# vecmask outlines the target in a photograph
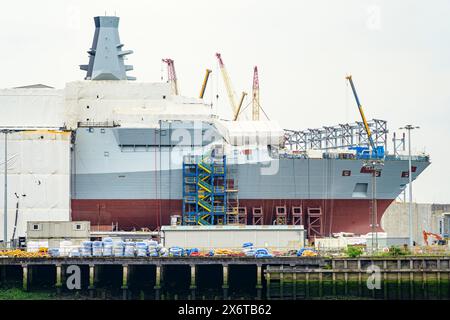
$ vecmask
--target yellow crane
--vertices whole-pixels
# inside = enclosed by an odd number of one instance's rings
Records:
[[[237,118],[239,112],[234,93],[229,76],[224,64],[220,53],[216,53],[216,56],[218,60],[220,69],[221,71],[227,92],[230,104],[231,105],[234,116],[234,118]]]
[[[201,99],[203,99],[206,88],[210,73],[213,72],[209,69],[206,69],[206,72],[202,85],[199,97]]]
[[[377,148],[373,140],[371,131],[363,111],[363,109],[358,97],[351,75],[349,75],[345,77],[349,82],[359,111],[369,142],[371,149],[372,147],[372,151],[374,154],[376,158],[377,156]],[[372,157],[372,155],[369,156]]]
[[[246,92],[242,92],[242,93],[239,105],[238,104],[238,108],[234,116],[234,121],[237,121],[238,116],[239,116],[242,105],[246,95],[248,94]]]

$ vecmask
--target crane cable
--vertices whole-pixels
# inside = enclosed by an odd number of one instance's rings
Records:
[[[349,97],[348,99],[349,91],[349,85],[348,81],[345,81],[346,85],[345,96],[345,123],[346,123],[350,122],[348,120],[348,105],[349,103],[348,104]]]
[[[252,104],[253,101],[250,101],[240,112],[238,116],[244,112],[249,106],[251,104]],[[270,122],[270,119],[262,107],[259,104],[259,107],[264,114],[268,121],[269,120]]]

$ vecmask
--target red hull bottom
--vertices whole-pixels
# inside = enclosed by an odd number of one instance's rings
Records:
[[[92,225],[108,225],[118,223],[120,230],[138,230],[145,227],[153,230],[163,225],[170,225],[170,215],[181,215],[182,200],[156,200],[112,200],[90,199],[83,200],[72,199],[72,221],[90,221]],[[357,234],[365,234],[372,231],[370,226],[372,200],[297,200],[293,199],[283,200],[278,199],[252,200],[239,199],[239,207],[247,207],[248,217],[248,224],[252,224],[252,207],[262,207],[264,215],[264,225],[272,225],[275,219],[275,211],[277,206],[287,206],[289,224],[292,224],[292,207],[301,206],[305,215],[307,208],[322,208],[322,234],[326,236],[339,232],[351,232]],[[377,200],[377,221],[379,226],[382,215],[393,200],[384,200]],[[307,224],[307,218],[303,222]]]

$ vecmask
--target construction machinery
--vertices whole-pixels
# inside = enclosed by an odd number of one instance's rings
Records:
[[[231,105],[234,117],[237,118],[238,112],[239,112],[238,107],[238,105],[236,101],[234,91],[232,87],[231,81],[226,68],[224,64],[220,53],[216,53],[216,55],[223,78],[224,83],[226,88],[230,104]]]
[[[172,88],[172,92],[174,95],[178,95],[179,94],[178,89],[177,79],[175,69],[174,62],[175,61],[169,58],[165,58],[167,59],[162,59],[163,62],[167,64],[168,72],[168,82],[171,84]]]
[[[253,82],[252,91],[253,95],[252,104],[252,120],[254,121],[258,121],[259,119],[260,104],[259,97],[259,82],[258,69],[256,65],[254,68]]]
[[[423,230],[423,235],[424,245],[429,246],[428,239],[431,235],[437,242],[437,244],[442,245],[444,245],[446,242],[441,235]]]
[[[239,103],[238,108],[234,116],[234,121],[237,121],[238,118],[241,111],[241,110],[243,103],[244,100],[247,94],[246,92],[242,92],[241,98]]]
[[[201,99],[203,99],[206,88],[210,73],[213,72],[209,69],[206,69],[206,72],[202,85],[199,97]]]
[[[348,75],[346,78],[349,82],[351,86],[353,94],[357,104],[360,115],[362,119],[363,123],[371,149],[375,156],[376,158],[377,156],[377,148],[373,140],[371,131],[364,114],[363,109],[358,97],[354,84],[352,80],[352,76]]]

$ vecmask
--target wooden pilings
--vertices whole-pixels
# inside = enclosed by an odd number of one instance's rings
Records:
[[[123,264],[125,265],[122,265],[122,287],[121,285],[122,293],[122,298],[123,300],[127,300],[128,298],[128,286],[129,272],[129,268],[127,264]]]
[[[161,265],[156,265],[155,276],[155,284],[154,288],[155,292],[155,300],[159,300],[160,299],[161,281]]]
[[[28,268],[29,268],[27,264],[23,264],[22,267],[22,288],[24,291],[28,291],[28,272],[29,272]]]
[[[262,267],[261,265],[257,265],[256,284],[256,288],[257,294],[256,299],[259,300],[262,298]]]
[[[61,294],[62,284],[62,268],[61,264],[57,264],[56,267],[56,281],[55,285],[57,293],[57,294]]]
[[[89,284],[88,288],[90,297],[93,298],[95,293],[95,266],[94,264],[90,264],[89,267]]]
[[[190,267],[190,275],[191,273],[190,281],[191,299],[195,300],[196,298],[196,275],[197,269],[195,264],[191,264]]]
[[[229,284],[228,286],[229,280],[229,272],[228,268],[229,268],[227,264],[224,264],[222,268],[223,270],[223,280],[222,285],[223,295],[223,299],[228,299],[228,294]]]

